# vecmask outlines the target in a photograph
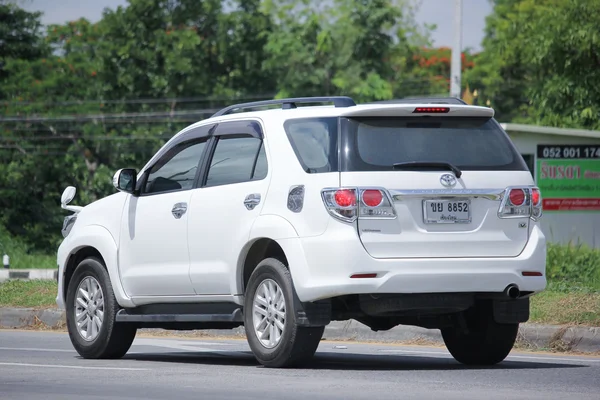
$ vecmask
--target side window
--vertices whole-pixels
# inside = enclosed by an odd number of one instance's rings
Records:
[[[203,139],[186,142],[175,146],[160,159],[151,169],[144,187],[143,194],[150,194],[181,190],[187,190],[192,188],[199,166],[200,160],[206,145],[206,139]]]
[[[336,171],[338,167],[337,156],[337,118],[303,118],[285,121],[284,126],[288,138],[300,163],[307,173],[315,173]]]
[[[267,166],[267,161],[264,144],[261,143],[260,149],[258,155],[255,166],[253,175],[252,176],[252,180],[261,180],[266,178],[268,169]]]
[[[264,179],[267,174],[267,161],[262,140],[252,137],[229,137],[225,136],[219,138],[210,164],[205,187],[224,185]]]

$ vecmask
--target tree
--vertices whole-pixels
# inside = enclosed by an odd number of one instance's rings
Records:
[[[265,67],[276,80],[280,96],[349,95],[361,102],[365,101],[389,99],[402,90],[402,83],[408,74],[407,61],[411,59],[416,45],[422,43],[422,36],[413,27],[407,2],[384,0],[370,1],[336,0],[332,3],[285,0],[269,0],[264,7],[272,16],[275,26],[266,46],[267,52]]]
[[[483,51],[470,78],[482,86],[481,92],[498,112],[500,119],[527,122],[545,125],[595,129],[600,128],[600,67],[600,34],[597,28],[600,18],[600,0],[495,0],[493,14],[488,17]]]
[[[48,48],[45,46],[41,36],[41,13],[37,12],[29,12],[6,0],[0,0],[0,82],[8,78],[9,73],[6,68],[6,64],[11,60],[33,60],[42,57],[48,53]],[[7,98],[6,94],[0,91],[0,99]]]

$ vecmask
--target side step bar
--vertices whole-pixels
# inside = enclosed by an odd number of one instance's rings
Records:
[[[238,308],[229,314],[179,314],[155,313],[151,314],[133,313],[128,313],[127,310],[122,309],[117,312],[116,318],[116,322],[132,322],[155,323],[186,322],[243,322],[243,316],[241,308]]]

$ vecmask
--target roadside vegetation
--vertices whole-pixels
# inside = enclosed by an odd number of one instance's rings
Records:
[[[57,290],[57,283],[52,280],[10,280],[0,284],[0,307],[13,307],[36,308],[53,308],[57,306],[55,301]]]
[[[8,254],[10,258],[10,269],[21,269],[40,268],[47,269],[56,268],[56,255],[44,253],[42,251],[36,250],[31,246],[9,234],[4,227],[0,224],[0,261],[4,254]]]
[[[568,245],[548,244],[547,274],[549,282],[547,290],[533,297],[531,304],[530,322],[546,324],[600,326],[600,249],[593,249],[583,245]],[[30,281],[12,280],[0,284],[0,307],[25,307],[54,308],[57,288],[56,281]],[[27,267],[42,265],[46,267],[54,266],[54,256],[42,255],[30,255],[24,254],[24,259],[16,265],[25,266],[27,262],[35,262]]]

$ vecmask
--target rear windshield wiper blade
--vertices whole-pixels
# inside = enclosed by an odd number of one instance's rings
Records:
[[[393,164],[394,169],[417,168],[421,167],[442,168],[448,169],[455,173],[456,178],[460,178],[462,174],[461,170],[455,166],[449,163],[445,162],[423,162],[416,161],[412,162],[405,162],[397,163]]]

